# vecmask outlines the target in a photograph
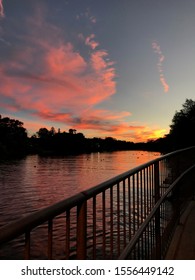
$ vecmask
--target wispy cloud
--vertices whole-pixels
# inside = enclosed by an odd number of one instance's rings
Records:
[[[155,53],[159,54],[158,55],[158,65],[157,63],[159,73],[160,75],[160,81],[164,89],[164,92],[168,92],[169,90],[169,86],[165,79],[163,72],[163,62],[165,58],[163,54],[162,53],[160,46],[156,41],[153,41],[152,46],[153,50],[154,48]]]
[[[90,22],[94,24],[98,21],[97,20],[95,16],[91,14],[91,12],[89,8],[84,12],[86,13],[84,13],[86,18],[89,19]]]
[[[86,38],[85,43],[85,44],[89,46],[93,49],[95,49],[98,45],[99,47],[99,43],[94,40],[95,36],[96,35],[92,34]]]
[[[95,16],[90,16],[90,19],[91,23],[95,23],[94,24],[98,21],[97,20]]]
[[[86,9],[86,11],[84,12],[82,12],[76,15],[76,19],[79,20],[83,19],[83,18],[87,19],[90,23],[95,24],[97,23],[97,18],[93,15],[91,13],[90,9]]]
[[[3,0],[0,0],[0,18],[1,18],[5,17],[3,4]]]

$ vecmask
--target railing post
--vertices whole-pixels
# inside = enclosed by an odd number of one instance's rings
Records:
[[[25,233],[25,259],[28,260],[30,259],[30,232],[28,229]]]
[[[85,201],[83,202],[77,206],[77,259],[82,260],[86,259],[86,245],[87,227],[87,201]]]
[[[155,199],[155,203],[157,203],[157,202],[160,198],[160,189],[159,174],[159,162],[155,162],[154,165],[154,183]]]
[[[155,231],[156,249],[156,259],[161,259],[161,241],[160,224],[160,207],[159,207],[155,215]],[[155,204],[160,198],[160,192],[159,175],[159,162],[155,162],[154,167],[154,179],[155,197]]]
[[[50,260],[52,259],[53,239],[53,221],[54,220],[50,219],[48,221],[48,259]]]

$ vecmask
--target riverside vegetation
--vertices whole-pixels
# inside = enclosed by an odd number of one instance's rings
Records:
[[[129,141],[118,140],[111,137],[107,137],[104,139],[95,137],[93,138],[86,138],[83,133],[77,132],[76,129],[70,128],[68,132],[65,131],[61,132],[59,128],[57,132],[53,126],[49,131],[47,128],[40,128],[38,132],[32,136],[29,137],[26,129],[21,121],[0,116],[0,158],[20,157],[28,154],[51,155],[65,155],[85,153],[124,150],[142,150],[166,152],[195,145],[195,136],[194,132],[195,126],[195,101],[187,98],[180,111],[176,111],[173,117],[170,127],[170,132],[162,138],[145,142],[136,143]]]

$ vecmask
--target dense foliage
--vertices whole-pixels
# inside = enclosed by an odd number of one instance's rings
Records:
[[[0,152],[1,156],[8,156],[13,155],[18,156],[26,153],[27,138],[27,134],[26,130],[23,126],[23,123],[17,120],[6,117],[2,118],[0,114]]]
[[[166,152],[189,146],[195,145],[195,136],[194,132],[195,128],[195,101],[187,98],[180,111],[176,111],[170,126],[170,132],[165,137],[145,143],[135,143],[127,141],[123,141],[108,137],[104,139],[98,138],[87,138],[81,133],[77,133],[75,129],[71,129],[67,132],[61,132],[60,129],[56,132],[53,126],[49,131],[47,128],[40,128],[36,134],[29,138],[28,138],[26,130],[23,126],[23,123],[17,120],[6,117],[2,118],[0,114],[0,157],[14,156],[18,156],[32,153],[36,153],[44,155],[61,155],[72,154],[87,153],[100,151],[131,150],[135,149],[140,150],[149,150]]]
[[[195,145],[195,101],[194,101],[190,99],[186,99],[185,103],[182,105],[182,109],[180,111],[176,111],[176,112],[172,120],[172,124],[170,126],[170,131],[169,136],[172,142],[172,145],[176,148],[185,147]]]
[[[133,144],[132,142],[129,142],[117,140],[111,137],[108,137],[104,139],[98,138],[94,138],[90,139],[85,137],[82,133],[76,133],[76,129],[69,129],[69,132],[60,132],[60,129],[57,133],[53,127],[49,131],[45,128],[40,128],[38,132],[37,131],[38,139],[35,137],[30,140],[34,142],[33,147],[36,143],[38,150],[39,148],[39,153],[46,154],[53,154],[51,153],[60,154],[73,154],[94,152],[101,151],[126,150],[132,148]]]

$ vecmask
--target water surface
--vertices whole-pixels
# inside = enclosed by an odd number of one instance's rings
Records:
[[[84,154],[76,156],[54,157],[41,157],[37,155],[28,156],[24,159],[18,160],[0,161],[0,226],[17,219],[29,213],[57,202],[98,184],[104,181],[135,167],[160,156],[160,153],[155,152],[137,151],[119,151],[117,152]]]

